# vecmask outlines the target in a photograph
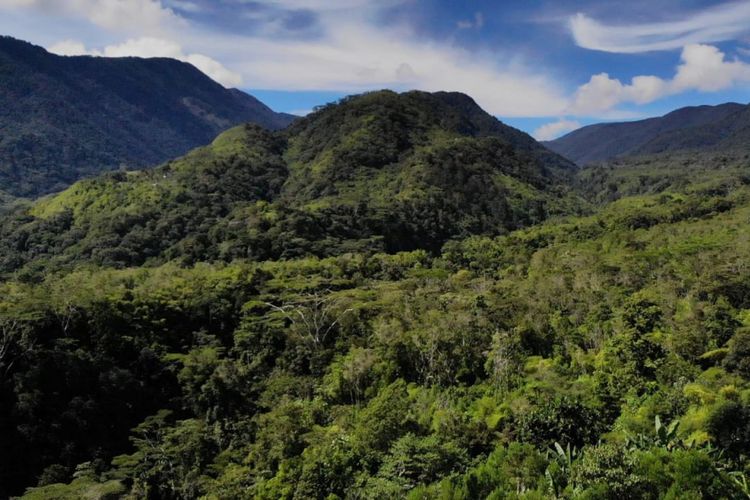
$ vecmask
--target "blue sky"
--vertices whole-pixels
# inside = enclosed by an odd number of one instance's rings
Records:
[[[226,86],[244,88],[278,111],[301,113],[351,93],[382,88],[463,91],[500,119],[546,140],[588,123],[656,116],[685,105],[750,102],[750,1],[660,0],[571,1],[531,0],[235,0],[0,0],[0,32],[36,43],[62,55],[90,54],[110,56],[175,57],[193,64]]]

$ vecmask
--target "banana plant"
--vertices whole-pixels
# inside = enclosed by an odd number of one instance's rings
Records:
[[[547,449],[547,458],[551,462],[545,471],[545,476],[549,485],[550,491],[555,499],[562,498],[563,491],[567,485],[567,480],[570,476],[571,469],[574,461],[579,457],[579,450],[575,447],[571,447],[570,443],[564,448],[558,442],[554,442],[554,447]]]
[[[679,425],[679,420],[675,419],[667,425],[663,424],[660,417],[657,415],[654,420],[654,436],[642,433],[627,436],[626,441],[627,448],[631,450],[646,449],[655,446],[666,448],[667,450],[671,451],[677,448],[688,448],[692,446],[685,443],[677,437],[677,433]]]
[[[669,450],[672,450],[682,445],[681,441],[677,437],[677,432],[679,425],[679,420],[675,419],[670,424],[666,425],[662,424],[660,417],[656,414],[655,419],[655,428],[656,444]]]

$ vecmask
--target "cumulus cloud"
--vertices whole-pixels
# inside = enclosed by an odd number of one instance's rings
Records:
[[[536,129],[532,134],[538,141],[546,141],[556,139],[564,134],[577,129],[581,127],[581,124],[577,121],[562,119],[557,121],[545,124]]]
[[[55,54],[65,56],[88,55],[99,55],[87,50],[85,46],[82,42],[74,40],[63,40],[48,47],[48,51]]]
[[[178,29],[186,26],[186,22],[170,8],[166,7],[158,0],[0,0],[0,8],[16,8],[20,7],[34,10],[42,15],[53,16],[65,15],[84,18],[98,27],[118,32],[126,32],[142,34],[155,34],[162,33],[166,29]]]
[[[254,87],[293,90],[323,90],[356,91],[386,87],[398,89],[419,88],[425,90],[455,90],[470,94],[491,113],[507,116],[547,116],[561,113],[567,103],[564,91],[543,74],[534,73],[521,62],[513,61],[500,65],[490,57],[471,53],[449,45],[419,41],[397,28],[384,30],[357,23],[326,30],[326,36],[313,41],[254,39],[243,44],[241,51],[230,47],[218,48]]]
[[[668,80],[653,76],[635,76],[628,84],[612,78],[606,73],[594,75],[587,83],[578,88],[568,112],[577,115],[594,115],[609,110],[622,103],[646,104],[666,96],[692,90],[707,92],[723,90],[739,84],[750,83],[750,64],[739,60],[727,60],[726,55],[714,46],[699,44],[685,46],[681,55],[681,61],[673,78]]]
[[[750,33],[750,2],[745,0],[727,3],[703,10],[683,18],[663,22],[621,25],[614,25],[602,23],[581,13],[577,14],[569,19],[569,26],[576,43],[581,47],[594,50],[619,53],[636,53],[649,51],[678,49],[690,44],[718,42],[735,39],[741,35]]]
[[[527,64],[517,56],[500,51],[480,53],[464,50],[447,41],[436,42],[423,39],[409,26],[396,23],[382,25],[373,21],[381,10],[406,0],[224,0],[223,6],[234,4],[239,16],[245,9],[254,12],[264,9],[304,9],[314,13],[319,31],[304,40],[299,37],[272,36],[260,29],[240,34],[223,31],[220,27],[200,24],[182,17],[164,1],[152,0],[0,0],[0,7],[11,5],[34,9],[42,15],[53,16],[55,12],[85,20],[101,29],[103,35],[95,39],[71,37],[81,42],[66,41],[52,46],[60,53],[78,53],[95,45],[102,55],[168,56],[191,62],[225,85],[237,85],[241,79],[248,87],[284,90],[327,90],[351,92],[387,87],[396,89],[453,90],[470,94],[489,112],[505,116],[547,116],[560,114],[567,106],[566,92],[555,79]],[[100,39],[108,39],[111,45],[104,47]],[[483,18],[476,17],[474,23],[483,23]]]
[[[724,54],[716,47],[705,45],[691,45],[684,49],[682,55],[682,62],[672,83],[675,91],[694,89],[707,92],[721,90],[732,86],[738,83],[750,82],[750,64],[739,60],[727,61]]]
[[[242,83],[242,76],[229,70],[217,61],[207,56],[195,53],[185,54],[181,46],[175,42],[158,38],[145,37],[137,39],[130,39],[121,44],[107,46],[103,50],[87,49],[82,42],[71,40],[66,40],[49,47],[49,51],[61,55],[91,55],[109,57],[163,57],[177,59],[191,64],[219,83],[227,87],[236,87]]]
[[[326,91],[353,92],[382,88],[462,91],[470,95],[490,113],[506,117],[575,116],[612,116],[621,104],[645,104],[668,95],[691,90],[716,91],[750,81],[747,62],[731,60],[714,46],[689,43],[684,49],[673,79],[642,75],[625,82],[600,72],[572,93],[550,74],[523,61],[522,56],[505,53],[500,48],[492,52],[471,52],[446,41],[425,40],[410,26],[392,22],[386,25],[373,22],[380,10],[406,0],[227,0],[211,5],[211,9],[230,8],[231,14],[254,13],[261,24],[278,17],[278,9],[302,9],[314,16],[316,29],[309,37],[285,36],[259,28],[240,33],[223,31],[221,27],[183,18],[169,6],[194,4],[199,8],[208,8],[206,3],[189,0],[0,0],[0,8],[31,9],[54,20],[75,18],[99,28],[99,36],[68,39],[51,45],[50,49],[61,54],[91,54],[109,56],[173,57],[193,64],[223,85],[294,91]],[[636,43],[626,38],[634,33],[617,30],[610,38],[588,33],[592,47],[615,41],[620,48],[656,40],[652,35],[657,28],[647,24]],[[730,10],[740,20],[744,7],[734,3],[702,13],[698,20],[724,19]],[[479,15],[471,23],[476,27],[485,21]],[[659,25],[667,34],[677,29]],[[545,135],[556,129],[551,127],[538,132]],[[692,26],[697,22],[692,18],[684,22]]]

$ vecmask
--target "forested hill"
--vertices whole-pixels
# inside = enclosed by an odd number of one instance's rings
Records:
[[[84,264],[65,272],[55,272],[42,260],[34,261],[44,274],[20,273],[0,284],[0,443],[0,497],[25,492],[29,500],[97,498],[222,499],[592,499],[738,499],[750,496],[750,252],[750,179],[746,157],[688,157],[671,160],[665,157],[581,171],[581,193],[599,205],[592,215],[558,219],[496,237],[476,236],[450,242],[433,254],[420,250],[390,254],[348,252],[331,258],[303,257],[279,261],[185,262],[121,269]],[[362,120],[383,134],[382,122],[358,111],[381,99],[413,99],[437,106],[441,96],[389,95],[355,99],[311,118],[288,140],[267,134],[242,144],[244,157],[265,158],[264,148],[277,147],[293,177],[300,154],[291,147],[325,117],[340,114],[349,124]],[[71,227],[118,199],[121,214],[140,214],[134,200],[150,203],[149,191],[130,199],[111,185],[129,185],[126,179],[104,181],[99,191],[81,187],[34,210],[52,213],[69,204],[68,218],[33,227],[29,239],[66,219]],[[331,135],[321,126],[319,138],[332,143],[312,155],[309,170],[322,176],[335,161],[338,143],[358,159],[395,152],[354,148],[362,128],[348,126]],[[99,249],[127,237],[131,246],[147,253],[155,242],[136,239],[124,217],[117,233],[100,231]],[[467,168],[474,164],[467,137],[451,136]],[[219,181],[209,171],[196,170],[195,192]],[[195,158],[238,147],[229,135]],[[51,240],[17,241],[18,248],[40,254]],[[231,177],[214,197],[231,201],[238,178]],[[262,177],[257,197],[279,189],[271,176]],[[375,197],[380,183],[340,181],[337,186],[369,187]],[[266,213],[269,221],[287,217],[272,201]],[[166,209],[187,203],[165,189]],[[66,236],[90,238],[91,227],[79,226]],[[276,162],[255,163],[273,173]],[[441,156],[447,169],[456,156]],[[158,173],[179,178],[179,169]],[[302,197],[310,193],[290,180]],[[429,133],[429,126],[406,141]]]
[[[129,266],[178,259],[186,263],[243,258],[261,260],[313,255],[324,256],[359,251],[439,250],[446,240],[474,235],[495,235],[539,222],[551,215],[577,212],[583,203],[568,187],[576,166],[536,143],[530,136],[504,125],[480,109],[472,99],[462,94],[382,91],[352,97],[314,112],[285,131],[271,132],[252,125],[239,126],[219,136],[212,144],[158,168],[135,172],[118,172],[79,182],[61,193],[23,206],[1,222],[0,265],[4,272],[43,265],[68,266],[84,261],[110,266]]]
[[[617,157],[691,151],[748,151],[750,147],[750,106],[734,103],[728,103],[716,106],[702,106],[681,108],[661,117],[631,122],[597,124],[584,127],[555,140],[544,143],[547,147],[580,165],[584,165]]]
[[[32,196],[62,189],[78,179],[122,166],[145,167],[185,153],[191,149],[210,142],[220,132],[243,122],[253,122],[272,129],[282,128],[292,121],[293,116],[276,113],[255,98],[235,89],[226,89],[189,64],[170,59],[111,58],[97,57],[61,57],[25,42],[8,37],[0,37],[0,189],[17,196]]]

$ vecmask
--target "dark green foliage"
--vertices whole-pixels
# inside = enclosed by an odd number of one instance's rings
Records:
[[[606,429],[598,412],[579,402],[563,396],[552,401],[542,403],[532,411],[522,416],[518,424],[517,436],[519,440],[532,443],[543,450],[553,447],[555,442],[563,442],[578,448],[588,444],[594,444]]]
[[[746,456],[750,450],[750,408],[738,401],[729,400],[722,402],[712,410],[707,423],[707,429],[720,449],[724,450],[732,459],[741,456]]]
[[[480,109],[469,97],[460,94],[411,92],[403,94],[384,91],[353,97],[317,111],[284,132],[271,133],[256,126],[240,126],[221,135],[211,145],[150,171],[113,173],[78,183],[56,196],[18,207],[0,223],[0,265],[5,273],[20,269],[32,274],[40,266],[67,267],[73,263],[90,262],[106,266],[131,266],[179,259],[186,264],[205,261],[288,259],[309,255],[326,256],[352,252],[393,252],[423,249],[436,253],[447,240],[478,234],[496,235],[541,221],[553,215],[580,210],[584,204],[563,184],[574,174],[573,165],[541,147],[527,135],[506,126]]]
[[[729,341],[729,348],[723,364],[731,371],[736,371],[744,377],[750,377],[750,328],[742,328],[734,334]]]
[[[29,197],[60,190],[81,178],[122,167],[142,168],[185,153],[190,149],[209,142],[220,132],[243,122],[253,122],[272,129],[283,128],[294,117],[275,113],[256,99],[236,89],[225,89],[189,64],[167,59],[108,58],[96,57],[62,57],[47,53],[44,49],[7,37],[0,38],[0,188],[13,195]]]
[[[555,140],[544,143],[550,149],[581,165],[603,161],[618,157],[667,153],[714,150],[723,154],[732,150],[747,151],[748,138],[747,132],[750,121],[750,107],[736,103],[727,103],[716,106],[702,106],[681,108],[661,117],[631,122],[598,124],[583,127]]]
[[[517,443],[512,443],[507,447],[500,447],[490,454],[485,462],[471,469],[465,474],[455,479],[446,480],[441,489],[447,498],[457,499],[488,498],[501,499],[534,492],[541,493],[545,491],[544,471],[548,465],[544,455],[529,445]]]
[[[694,180],[666,164],[664,185],[639,160],[620,169],[583,171],[596,181],[581,191],[597,208],[590,215],[561,217],[516,231],[544,216],[532,200],[569,210],[564,168],[481,112],[460,94],[367,94],[325,108],[279,135],[253,127],[235,128],[206,148],[151,172],[116,174],[78,184],[64,193],[18,210],[3,220],[3,261],[9,274],[0,287],[0,457],[0,497],[25,493],[28,498],[492,499],[593,498],[747,498],[750,431],[750,373],[748,369],[750,191],[740,162],[722,171],[694,164]],[[601,190],[610,182],[618,186],[610,203]],[[410,252],[376,253],[376,249],[418,248]]]

